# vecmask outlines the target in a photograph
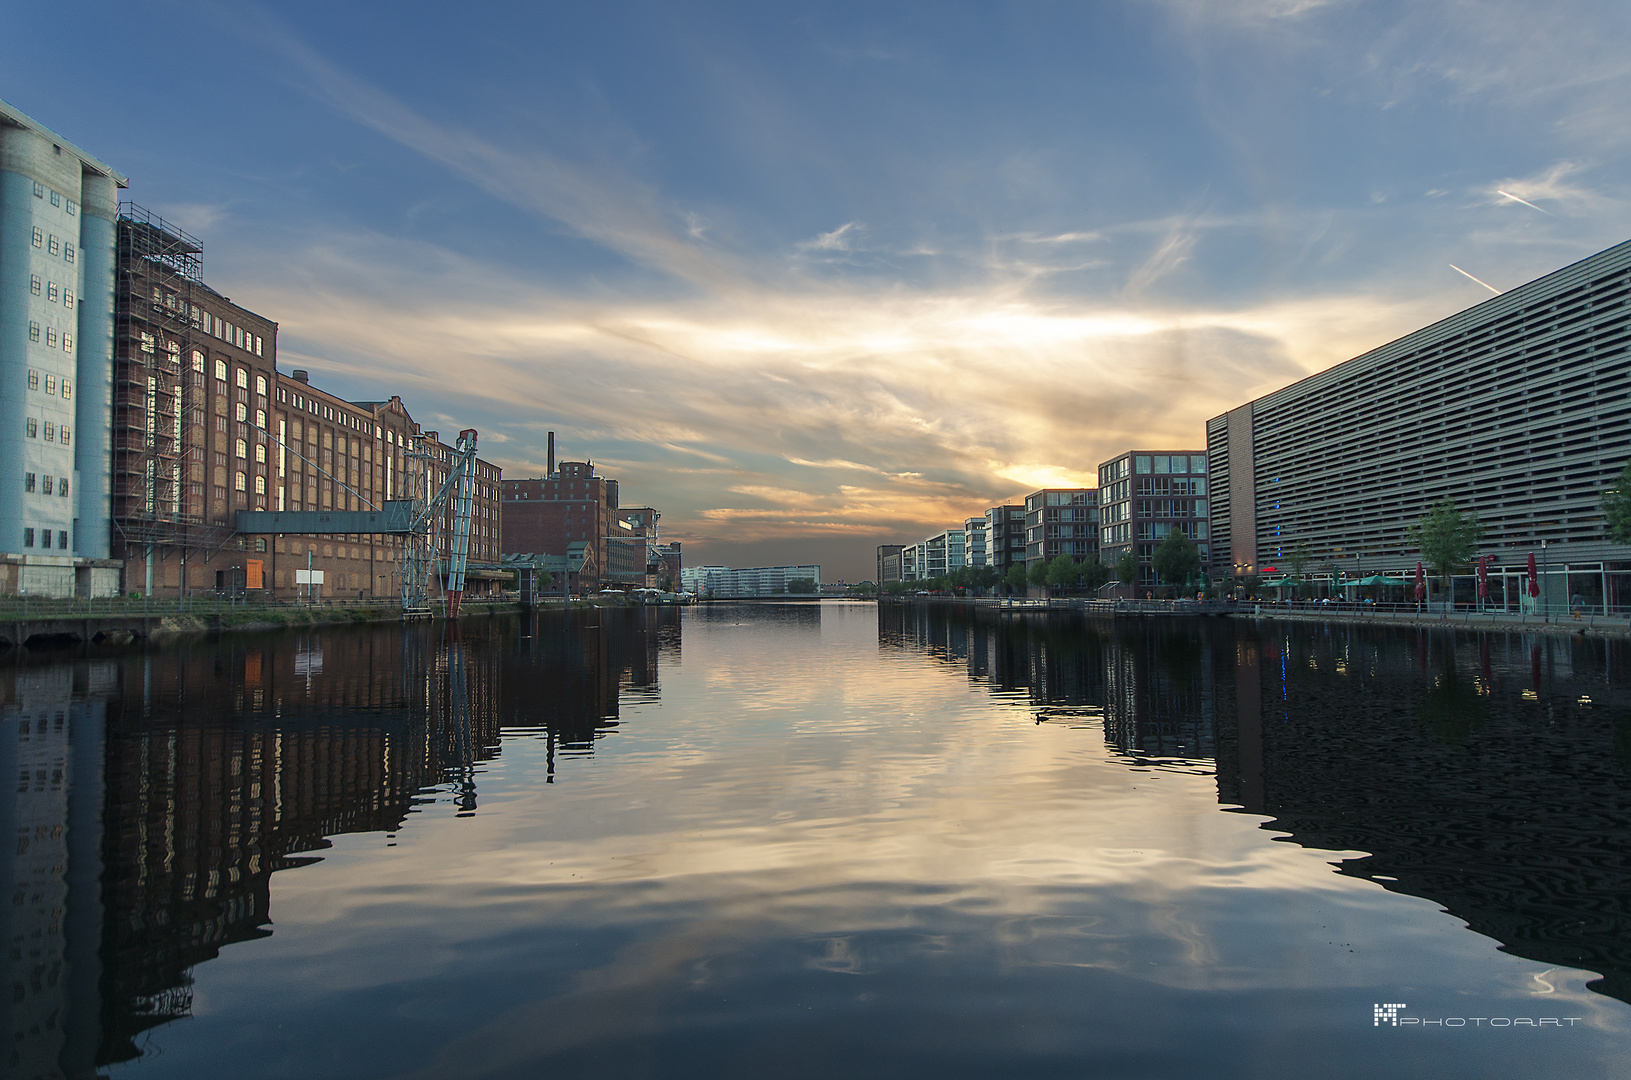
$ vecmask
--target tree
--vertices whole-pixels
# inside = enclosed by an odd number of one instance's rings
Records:
[[[1111,570],[1095,556],[1088,556],[1079,566],[1083,584],[1088,590],[1096,591],[1110,580]]]
[[[1011,564],[1003,579],[1010,592],[1015,593],[1024,591],[1027,581],[1027,573],[1025,564],[1016,562]]]
[[[1029,584],[1040,587],[1046,586],[1047,582],[1048,564],[1041,558],[1035,561],[1027,563],[1026,578]]]
[[[1001,574],[993,567],[989,565],[975,568],[971,577],[971,586],[983,592],[989,591],[1001,581]]]
[[[1452,498],[1446,497],[1437,503],[1406,531],[1409,540],[1419,548],[1424,560],[1445,583],[1448,588],[1451,575],[1469,563],[1483,535],[1484,528],[1475,514],[1461,514]]]
[[[1120,583],[1130,586],[1136,583],[1138,572],[1138,565],[1136,557],[1130,549],[1119,556],[1115,565],[1115,576]]]
[[[1153,557],[1154,567],[1162,583],[1173,586],[1187,586],[1200,570],[1200,556],[1198,546],[1181,530],[1174,528],[1157,548]]]
[[[786,587],[789,594],[809,594],[817,591],[817,585],[815,580],[811,578],[798,578],[794,579],[788,579]]]
[[[1080,578],[1080,569],[1072,557],[1066,553],[1061,553],[1047,566],[1046,583],[1050,588],[1063,588],[1076,584]]]
[[[1611,541],[1622,544],[1631,543],[1631,461],[1627,461],[1615,482],[1615,487],[1606,490],[1602,495],[1601,504]]]

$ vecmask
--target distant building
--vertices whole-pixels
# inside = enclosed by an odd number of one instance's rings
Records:
[[[1023,504],[1005,504],[989,508],[984,516],[988,565],[1005,574],[1009,567],[1017,563],[1023,565],[1026,560],[1026,533],[1025,522],[1026,512]]]
[[[1154,551],[1173,530],[1181,531],[1197,544],[1203,568],[1210,562],[1207,456],[1202,450],[1130,450],[1099,465],[1100,495],[1100,559],[1112,568],[1127,551],[1135,555],[1138,565],[1137,587],[1157,585],[1153,562]]]
[[[1098,553],[1098,491],[1090,488],[1042,489],[1027,496],[1025,502],[1025,563],[1050,562],[1063,553],[1074,560],[1081,561]]]
[[[617,566],[613,567],[606,539],[611,529],[626,531],[617,525],[618,481],[599,476],[591,461],[562,461],[544,477],[504,480],[503,485],[503,512],[501,524],[501,548],[507,554],[527,553],[564,555],[572,542],[582,541],[594,552],[585,565],[585,588],[613,581],[628,581],[635,568],[620,542]],[[599,577],[590,577],[590,565]]]
[[[800,565],[733,569],[722,566],[688,568],[681,573],[686,589],[705,599],[725,599],[782,596],[789,594],[788,582],[803,580],[813,583],[813,592],[819,592],[821,587],[820,565]]]
[[[901,554],[904,545],[895,544],[891,545],[880,545],[877,549],[877,561],[876,582],[880,587],[888,583],[902,580]]]
[[[988,564],[987,531],[986,519],[982,516],[965,519],[963,530],[964,564],[971,568],[985,568]]]
[[[678,590],[681,586],[681,578],[683,569],[682,544],[678,540],[656,545],[654,549],[660,563],[657,587],[671,591]]]

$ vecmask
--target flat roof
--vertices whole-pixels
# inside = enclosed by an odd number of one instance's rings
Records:
[[[54,144],[72,152],[84,165],[114,180],[119,188],[129,188],[129,179],[97,158],[87,153],[71,142],[0,99],[0,117],[50,140]]]

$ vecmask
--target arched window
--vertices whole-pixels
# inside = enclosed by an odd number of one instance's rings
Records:
[[[267,451],[265,445],[257,444],[255,448],[255,461],[260,464],[266,463],[267,459]]]
[[[203,352],[196,350],[192,354],[192,371],[202,374],[205,370],[205,356]]]
[[[236,404],[235,414],[236,420],[241,423],[246,422],[248,417],[247,411],[247,407],[244,403],[240,402]]]
[[[215,378],[222,381],[227,380],[227,366],[224,360],[218,358],[215,363]]]
[[[261,375],[256,375],[256,393],[262,396],[266,396],[268,387],[266,377]]]
[[[239,388],[248,389],[248,374],[247,370],[243,368],[239,368],[236,372],[236,383]]]
[[[255,493],[258,495],[266,495],[266,477],[257,475],[255,478]]]
[[[244,460],[247,456],[247,446],[246,441],[242,439],[238,439],[235,444],[236,450],[236,457]]]
[[[266,428],[267,415],[265,410],[256,410],[256,427],[263,430]]]
[[[235,489],[241,492],[246,490],[246,474],[241,471],[235,472]]]

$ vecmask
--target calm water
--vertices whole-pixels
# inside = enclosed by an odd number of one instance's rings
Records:
[[[1631,646],[1594,640],[1255,625],[1228,621],[1105,624],[824,602],[470,623],[457,643],[432,630],[343,629],[80,656],[0,657],[0,751],[19,786],[1,805],[18,840],[6,891],[12,1077],[1077,1076],[1161,1077],[1625,1076],[1631,1035]],[[1375,1022],[1376,1004],[1394,1005],[1401,1025]]]

